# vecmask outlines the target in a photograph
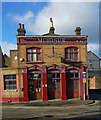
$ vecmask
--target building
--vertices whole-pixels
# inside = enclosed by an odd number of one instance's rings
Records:
[[[1,47],[0,45],[0,68],[4,67],[5,66],[4,62],[4,58]]]
[[[100,64],[101,58],[100,58],[91,51],[88,51],[87,53],[88,55],[88,59],[87,57],[88,61],[88,70],[91,71],[99,71],[100,67]]]
[[[36,99],[41,99],[44,101],[46,101],[50,99],[55,99],[59,98],[62,100],[66,100],[70,98],[78,98],[83,99],[84,95],[83,73],[81,72],[86,72],[86,98],[89,99],[88,90],[88,80],[87,59],[87,36],[85,35],[81,35],[81,29],[82,28],[78,27],[75,29],[76,35],[59,35],[54,33],[55,29],[53,26],[53,22],[51,18],[50,20],[51,26],[50,25],[49,33],[42,35],[25,35],[26,31],[24,28],[24,24],[19,24],[19,28],[17,29],[18,33],[17,37],[16,35],[17,41],[17,50],[11,50],[10,53],[10,67],[8,68],[4,68],[1,70],[2,86],[2,101],[6,102],[7,101],[28,101]]]
[[[10,58],[5,54],[2,56],[4,57],[4,61],[5,67],[10,67]]]
[[[89,51],[87,52],[88,56],[87,54],[88,58],[88,71],[89,85],[89,89],[101,89],[101,85],[100,87],[101,83],[100,78],[101,78],[100,73],[101,69],[100,66],[101,58],[100,58],[95,54],[91,51]]]

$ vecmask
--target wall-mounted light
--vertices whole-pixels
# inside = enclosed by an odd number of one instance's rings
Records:
[[[24,61],[24,59],[22,58],[20,58],[20,62]]]

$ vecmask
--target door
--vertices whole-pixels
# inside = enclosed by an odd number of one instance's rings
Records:
[[[43,83],[39,80],[29,80],[29,96],[30,100],[39,99],[43,98],[42,97],[42,92],[41,83]]]
[[[61,97],[60,88],[60,78],[61,80],[60,76],[60,72],[56,71],[58,72],[53,71],[55,72],[50,71],[52,72],[48,72],[48,98],[51,99],[60,98]]]
[[[36,96],[37,99],[41,99],[42,97],[42,92],[41,83],[43,83],[39,80],[38,80],[34,82],[36,83],[35,84]]]
[[[50,79],[48,81],[48,98],[51,99],[55,99],[55,84],[54,80]]]
[[[48,98],[51,99],[60,98],[61,94],[60,93],[60,80],[58,79],[59,80],[51,79],[49,80],[48,81]]]
[[[78,80],[79,76],[79,72],[77,71],[71,71],[67,72],[66,76],[67,74],[66,78],[67,76],[66,82],[67,80],[66,84],[67,98],[78,98],[79,96],[79,78]]]
[[[29,99],[32,100],[36,99],[36,95],[35,82],[34,80],[29,80],[28,91]]]
[[[28,90],[29,98],[30,100],[41,99],[42,97],[42,86],[41,73],[34,73],[32,72],[28,74]]]
[[[70,80],[72,79],[68,80],[67,81],[67,88],[66,86],[67,90],[67,98],[78,98],[79,96],[79,92],[78,79],[74,80]]]

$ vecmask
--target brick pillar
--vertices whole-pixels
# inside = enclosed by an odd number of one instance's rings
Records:
[[[48,101],[47,90],[47,73],[46,66],[43,66],[42,77],[42,97],[43,101]]]
[[[67,100],[66,91],[66,74],[65,70],[66,69],[62,70],[61,75],[61,99],[63,100]]]
[[[28,87],[27,74],[27,67],[23,67],[22,74],[23,72],[23,87],[24,97],[24,101],[29,101],[28,98]]]

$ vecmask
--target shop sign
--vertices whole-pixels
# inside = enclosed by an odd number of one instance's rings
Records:
[[[63,38],[38,38],[38,42],[65,42],[65,39]]]

